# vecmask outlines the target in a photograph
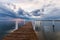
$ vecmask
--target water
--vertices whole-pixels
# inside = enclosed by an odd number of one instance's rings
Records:
[[[15,29],[15,25],[16,25],[15,21],[0,21],[0,40],[2,40],[5,35],[10,33],[9,32],[9,31]],[[19,28],[24,25],[24,22],[23,21],[18,23],[18,28]]]
[[[60,21],[54,21],[54,24],[53,22],[53,21],[39,21],[41,22],[37,21],[36,20],[35,27],[35,31],[37,32],[39,40],[60,40]],[[54,25],[54,28],[53,26]]]
[[[46,40],[60,40],[60,21],[54,21],[54,24],[53,23],[52,21],[41,21],[42,30],[44,30],[44,34],[46,38]],[[54,25],[54,27],[52,26]]]
[[[42,35],[48,40],[60,40],[60,21],[55,21],[54,23],[54,27],[55,33],[53,30],[53,22],[51,21],[40,21],[40,23],[36,22],[35,24],[36,28],[35,26],[35,31],[37,31],[40,38]],[[16,25],[15,21],[0,21],[0,40],[2,40],[5,35],[8,34],[8,31],[15,29],[15,25]],[[22,22],[19,22],[18,24],[18,28],[22,27],[24,24],[23,20]],[[24,21],[27,22],[29,21]],[[43,38],[42,37],[42,39],[43,39]]]

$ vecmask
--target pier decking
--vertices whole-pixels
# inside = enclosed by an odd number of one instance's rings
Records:
[[[32,24],[33,23],[29,22],[27,23],[22,27],[11,33],[4,37],[3,40],[38,40],[38,38],[34,30],[33,29]]]

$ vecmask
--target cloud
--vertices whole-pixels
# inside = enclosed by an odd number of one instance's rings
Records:
[[[45,19],[46,18],[47,19],[52,18],[50,19],[55,19],[60,17],[60,15],[58,15],[57,16],[57,12],[59,14],[60,12],[59,13],[60,8],[59,10],[60,6],[60,0],[52,0],[54,1],[50,0],[7,0],[9,1],[5,0],[7,1],[3,0],[5,1],[0,1],[0,2],[4,2],[2,3],[6,2],[7,3],[8,2],[12,4],[16,5],[16,10],[20,8],[21,8],[26,11],[31,12],[32,10],[41,9],[43,8],[44,10],[45,8],[44,12],[45,15],[42,17]],[[36,20],[36,17],[32,16],[31,17],[33,17],[33,18],[29,18],[30,16],[28,17],[25,16],[27,15],[23,16],[20,15],[20,16],[17,17],[20,18],[33,19],[34,18]],[[38,17],[37,20],[39,19],[40,20]],[[55,10],[57,11],[52,11]],[[56,13],[55,14],[55,12],[56,12]]]
[[[10,9],[5,6],[6,5],[0,4],[0,20],[3,19],[15,18],[16,18],[15,12],[14,12]]]
[[[47,13],[49,14],[45,14],[42,18],[42,20],[60,20],[60,9],[58,8],[54,8],[51,10],[50,8],[51,11]]]
[[[2,0],[4,1],[0,0],[0,2],[8,2],[8,0]]]
[[[20,7],[27,11],[29,10],[30,11],[35,9],[39,9],[37,8],[41,9],[43,6],[44,5],[52,4],[53,6],[53,4],[57,6],[59,6],[60,4],[60,0],[4,0],[2,1],[0,0],[0,2],[6,2],[15,4],[18,9]],[[56,3],[56,1],[57,1],[57,2]]]
[[[44,2],[41,0],[42,1],[36,0],[8,0],[8,2],[13,4],[16,5],[17,8],[21,8],[20,7],[27,11],[30,11],[36,9],[41,8]]]

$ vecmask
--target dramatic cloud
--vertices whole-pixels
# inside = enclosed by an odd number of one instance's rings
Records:
[[[21,8],[27,11],[31,11],[32,10],[41,8],[44,3],[44,0],[9,0],[5,1],[0,1],[0,2],[11,3],[15,5],[16,5],[17,10],[19,8]]]
[[[6,0],[2,1],[0,0],[0,3],[4,3],[5,4],[6,2],[7,6],[5,5],[7,7],[13,9],[16,13],[18,9],[21,8],[25,11],[28,12],[31,12],[33,10],[39,9],[41,13],[42,8],[43,10],[44,8],[43,14],[45,15],[40,16],[40,18],[45,16],[50,17],[47,15],[51,15],[52,10],[54,13],[53,9],[56,8],[58,8],[59,10],[60,6],[60,0],[52,0],[54,1],[50,0],[8,0],[4,1]],[[29,17],[25,17],[28,15],[24,15],[24,17],[28,18]],[[30,17],[33,18],[31,17],[35,18],[35,16]],[[53,17],[53,16],[55,13],[51,16]],[[18,16],[21,17],[23,16]],[[57,13],[58,13],[58,12],[57,11]],[[30,13],[30,14],[31,14],[32,13]],[[54,17],[55,17],[55,16],[54,15]],[[40,19],[39,18],[39,20],[40,20]]]

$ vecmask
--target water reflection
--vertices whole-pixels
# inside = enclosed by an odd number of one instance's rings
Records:
[[[7,34],[14,30],[16,27],[16,21],[0,21],[0,40]],[[24,21],[19,21],[18,24],[18,28],[19,28],[24,25]]]
[[[42,21],[41,24],[43,28],[42,30],[44,30],[44,34],[46,38],[46,40],[60,40],[60,21],[54,21],[54,24],[53,21]]]
[[[53,21],[32,21],[33,28],[35,31],[39,39],[40,40],[46,40],[44,39],[49,40],[60,40],[60,21],[54,21],[54,24]],[[16,21],[0,21],[0,40],[7,34],[12,30],[16,28]],[[30,22],[28,21],[19,21],[18,24],[18,28],[22,27],[25,23]]]

